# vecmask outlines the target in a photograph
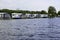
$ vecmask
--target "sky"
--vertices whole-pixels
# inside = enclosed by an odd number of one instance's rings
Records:
[[[23,10],[28,10],[35,11],[46,10],[47,11],[49,6],[52,6],[56,8],[56,10],[60,10],[60,0],[0,0],[0,9],[10,9],[14,10],[12,9],[16,10],[14,9]]]

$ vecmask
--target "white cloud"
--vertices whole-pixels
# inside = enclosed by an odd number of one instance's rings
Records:
[[[15,9],[28,10],[48,10],[46,9],[50,6],[52,6],[56,7],[57,10],[59,10],[60,8],[59,4],[60,6],[60,1],[58,0],[1,0],[0,3],[0,8],[4,8]]]

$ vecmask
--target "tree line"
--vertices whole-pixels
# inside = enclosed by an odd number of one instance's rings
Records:
[[[57,14],[55,7],[51,6],[48,7],[48,12],[47,12],[44,10],[39,11],[35,11],[23,10],[14,10],[4,9],[0,9],[0,12],[5,12],[10,14],[13,13],[20,13],[27,14],[25,13],[36,14],[48,14],[49,17],[54,17],[60,15],[60,11],[59,10]]]

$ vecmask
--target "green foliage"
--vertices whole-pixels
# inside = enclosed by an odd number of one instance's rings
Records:
[[[36,13],[40,14],[40,11],[34,11],[22,10],[13,10],[5,9],[1,9],[0,12],[6,12],[10,14],[13,13],[21,13],[25,14],[29,13],[32,14],[36,14]]]
[[[41,12],[39,11],[34,11],[36,12],[34,13],[41,14]]]
[[[47,12],[43,10],[42,9],[41,14],[47,14]]]
[[[52,6],[51,5],[48,9],[48,16],[51,17],[55,17],[56,15],[56,9]]]
[[[58,15],[60,15],[60,11],[58,11]]]

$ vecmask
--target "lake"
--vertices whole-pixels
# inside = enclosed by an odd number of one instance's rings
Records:
[[[60,18],[40,18],[38,19],[19,19],[5,20],[0,20],[0,40],[60,40]]]

